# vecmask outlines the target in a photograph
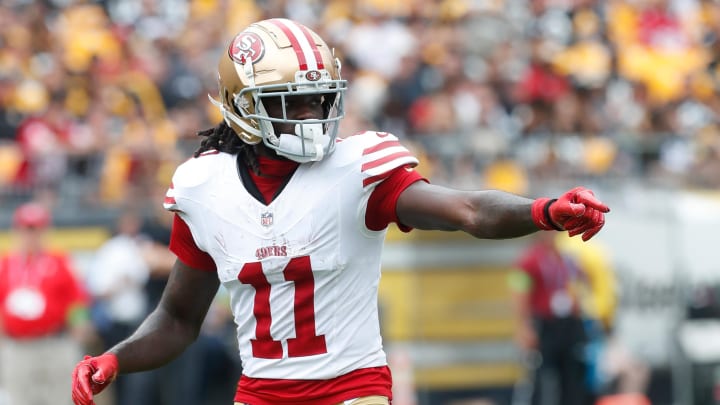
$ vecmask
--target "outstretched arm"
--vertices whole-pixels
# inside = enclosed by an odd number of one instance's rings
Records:
[[[593,191],[580,187],[574,188],[556,199],[532,199],[497,190],[471,191],[462,191],[418,181],[404,190],[398,199],[396,207],[398,218],[401,223],[414,228],[428,230],[460,230],[478,238],[491,239],[501,239],[519,237],[540,230],[567,230],[571,236],[582,234],[583,240],[588,240],[598,232],[604,224],[604,213],[609,212],[609,208],[594,197]]]
[[[93,395],[102,391],[114,380],[118,373],[127,373],[152,369],[164,365],[183,352],[197,337],[207,312],[219,286],[217,275],[213,272],[195,270],[177,259],[158,307],[149,315],[136,332],[101,356],[95,357],[86,356],[73,370],[72,397],[76,405],[93,405]]]

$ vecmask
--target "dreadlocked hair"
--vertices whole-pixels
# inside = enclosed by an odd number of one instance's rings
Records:
[[[253,146],[242,141],[235,132],[226,122],[222,121],[221,123],[214,127],[197,133],[198,136],[205,137],[198,148],[193,154],[194,157],[198,157],[203,153],[207,151],[213,150],[234,155],[238,154],[243,161],[255,172],[258,168],[258,161]]]

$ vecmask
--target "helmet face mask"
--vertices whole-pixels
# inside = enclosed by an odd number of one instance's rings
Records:
[[[343,97],[348,83],[340,78],[340,64],[323,40],[306,27],[287,19],[270,19],[253,24],[236,36],[230,46],[227,53],[222,55],[218,68],[220,93],[220,100],[211,100],[221,111],[226,122],[245,143],[253,144],[263,143],[278,154],[301,163],[320,160],[333,151],[340,121],[344,116]],[[286,107],[288,100],[322,95],[322,116],[310,119],[300,119],[291,115]],[[271,100],[282,107],[282,113],[269,116],[266,106]],[[291,134],[275,133],[278,127],[293,128]]]

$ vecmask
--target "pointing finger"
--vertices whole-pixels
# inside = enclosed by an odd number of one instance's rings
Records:
[[[597,210],[604,213],[609,212],[610,208],[605,204],[595,197],[592,191],[588,190],[584,190],[577,193],[574,199],[576,203],[584,204],[586,206]]]

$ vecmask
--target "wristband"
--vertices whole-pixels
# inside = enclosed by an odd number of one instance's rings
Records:
[[[558,200],[556,199],[551,199],[547,201],[548,202],[544,205],[543,212],[546,219],[546,220],[551,227],[557,231],[563,231],[564,229],[558,226],[553,222],[551,217],[550,214],[549,209],[551,205],[552,204]]]
[[[557,227],[553,222],[550,217],[549,212],[549,208],[552,203],[556,201],[556,199],[551,199],[544,197],[534,200],[531,206],[531,216],[534,223],[542,230],[562,230]]]

